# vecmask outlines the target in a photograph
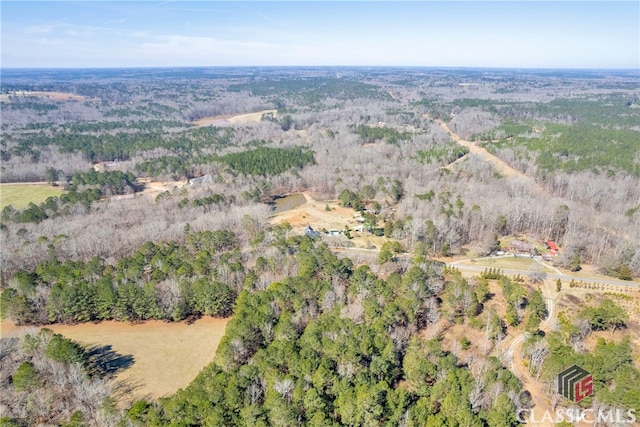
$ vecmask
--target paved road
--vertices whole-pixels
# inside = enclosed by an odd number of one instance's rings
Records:
[[[542,266],[555,270],[555,273],[546,273],[546,278],[554,280],[560,279],[563,281],[569,281],[574,280],[578,282],[613,285],[634,288],[640,288],[640,283],[632,281],[623,281],[611,278],[587,278],[577,275],[567,274],[561,273],[558,269],[551,267],[546,264],[542,263]],[[463,272],[476,272],[481,273],[489,267],[484,266],[473,266],[462,263],[469,260],[460,260],[445,264],[448,266],[454,267]],[[337,247],[332,249],[337,251],[344,252],[377,254],[379,249],[350,248],[344,247]],[[504,273],[511,275],[526,275],[540,271],[532,269],[528,270],[510,269],[497,267]],[[395,256],[399,258],[411,258],[413,255],[409,253],[402,253]],[[489,257],[488,259],[494,260],[502,257]],[[512,257],[512,255],[501,256],[507,258]],[[477,260],[484,259],[479,257]]]
[[[631,281],[624,281],[606,278],[587,278],[576,275],[550,273],[546,273],[546,279],[560,279],[564,281],[574,280],[577,282],[583,282],[601,284],[606,284],[620,286],[624,286],[636,288],[640,288],[640,283]],[[462,271],[475,272],[484,272],[488,267],[480,266],[471,266],[463,264],[453,263],[447,263],[447,265],[454,267]],[[521,270],[500,268],[501,271],[506,274],[529,274],[535,272],[532,270]]]

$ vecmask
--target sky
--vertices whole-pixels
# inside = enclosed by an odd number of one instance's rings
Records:
[[[46,1],[42,2],[1,0],[0,4],[1,22],[1,67],[6,68],[27,67],[32,68],[207,66],[418,66],[445,67],[552,68],[640,69],[640,1],[496,1],[414,1],[402,2],[370,1],[288,1],[284,2],[266,1],[179,1]]]

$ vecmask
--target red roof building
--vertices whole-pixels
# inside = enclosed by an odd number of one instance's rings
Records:
[[[545,243],[550,250],[553,251],[559,252],[559,248],[555,242],[553,241],[547,241]]]
[[[549,250],[549,254],[553,256],[557,256],[559,253],[559,248],[555,242],[553,241],[546,241],[545,244]]]

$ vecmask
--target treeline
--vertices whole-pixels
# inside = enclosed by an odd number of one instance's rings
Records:
[[[141,189],[136,177],[132,172],[113,171],[98,172],[93,169],[91,169],[86,172],[76,172],[70,176],[68,185],[71,190],[77,190],[81,188],[92,187],[97,187],[103,195],[110,195],[127,194],[128,192],[137,191]]]
[[[258,148],[219,156],[215,154],[209,155],[198,155],[194,153],[175,156],[161,156],[135,165],[135,171],[153,176],[165,173],[191,178],[191,168],[196,165],[202,165],[217,162],[227,165],[231,170],[246,175],[254,175],[269,176],[281,174],[293,168],[301,168],[307,165],[315,163],[314,154],[311,150],[301,147],[288,148],[288,149],[259,146]],[[254,141],[250,145],[263,145],[266,141]]]
[[[230,143],[233,132],[231,128],[222,129],[214,127],[194,128],[174,133],[167,133],[162,129],[167,123],[160,121],[153,121],[154,126],[145,127],[138,132],[123,132],[111,133],[106,130],[98,135],[75,132],[68,132],[66,128],[51,135],[40,132],[36,134],[15,135],[13,147],[6,152],[6,156],[14,155],[21,156],[40,156],[37,147],[56,146],[64,153],[82,153],[87,160],[93,162],[123,160],[128,160],[137,153],[162,148],[178,153],[187,153],[196,152],[205,148],[215,146],[224,146]],[[84,124],[79,124],[75,126],[84,126]]]
[[[452,109],[479,108],[485,111],[499,115],[507,121],[530,121],[567,124],[576,123],[584,125],[601,125],[606,127],[628,129],[636,125],[640,119],[640,111],[633,108],[634,100],[632,96],[626,97],[619,94],[603,94],[603,95],[584,97],[559,97],[548,102],[525,102],[472,98],[457,99],[447,105],[438,105],[432,101],[428,100],[414,104],[430,107],[439,108],[443,111],[451,111]]]
[[[435,146],[426,150],[418,150],[416,153],[415,160],[422,164],[431,164],[433,161],[443,166],[451,163],[469,153],[469,149],[467,147],[461,146],[455,143],[448,143]]]
[[[374,127],[362,124],[359,124],[356,129],[356,133],[362,137],[365,143],[372,143],[383,140],[390,144],[397,144],[401,140],[411,140],[411,134],[406,132],[400,132],[392,128],[384,126]]]
[[[194,199],[190,202],[192,207],[208,207],[212,205],[217,204],[225,203],[228,199],[222,194],[214,194],[208,197],[198,198]],[[190,201],[186,198],[181,200],[178,204],[179,209],[180,208],[185,206]],[[234,196],[229,197],[229,201],[231,204],[234,200]]]
[[[86,349],[74,342],[47,329],[43,329],[35,335],[28,334],[21,338],[2,338],[2,367],[0,403],[3,409],[0,425],[10,427],[18,427],[43,424],[69,427],[92,425],[114,425],[123,418],[112,396],[116,390],[115,386],[107,377],[114,373],[114,365],[126,367],[132,363],[133,359],[102,348]]]
[[[73,190],[63,194],[59,197],[53,196],[48,197],[44,202],[38,205],[32,202],[23,210],[17,210],[10,205],[5,207],[2,211],[1,218],[3,222],[2,226],[6,226],[5,222],[28,223],[39,223],[49,218],[57,218],[69,214],[72,210],[72,206],[79,205],[88,211],[92,203],[101,199],[102,196],[99,189],[87,189],[80,192]]]
[[[176,156],[170,155],[157,157],[143,162],[137,163],[134,168],[136,172],[144,175],[154,177],[163,174],[172,174],[176,176],[183,176],[188,178],[192,178],[190,171],[190,166],[196,164],[200,164],[198,159],[194,159],[190,156],[184,154]]]
[[[45,147],[51,145],[59,147],[60,151],[64,153],[81,153],[88,160],[92,162],[123,160],[128,159],[137,152],[149,150],[166,145],[163,134],[156,132],[134,134],[121,132],[114,135],[109,134],[93,135],[73,133],[57,133],[51,136],[42,133],[19,138],[15,146],[10,150],[11,154],[21,156],[32,153],[38,147]]]
[[[292,236],[282,248],[283,253],[293,253],[299,262],[298,275],[272,284],[266,290],[257,290],[249,280],[237,300],[233,317],[218,350],[215,363],[206,368],[189,386],[172,397],[153,403],[141,401],[134,405],[136,411],[129,416],[138,425],[336,425],[517,426],[516,409],[521,403],[519,397],[520,383],[495,357],[481,357],[474,371],[445,349],[439,339],[425,340],[415,335],[417,328],[435,324],[439,317],[439,300],[443,279],[439,265],[424,261],[411,267],[405,274],[393,273],[387,281],[380,279],[366,266],[355,268],[350,260],[338,258],[323,244],[315,246],[309,238]]]
[[[154,102],[146,102],[144,105],[138,106],[134,109],[126,107],[127,108],[114,108],[105,112],[103,117],[111,117],[126,118],[134,116],[139,116],[154,117],[160,119],[170,116],[177,116],[180,111],[179,109],[166,105]],[[179,123],[179,127],[189,126],[182,122],[175,122]],[[115,105],[121,105],[120,103]]]
[[[525,134],[516,132],[522,130],[520,126],[512,124],[500,129],[514,138],[509,140],[503,139],[497,142],[488,143],[486,147],[495,153],[500,154],[500,150],[508,148],[515,152],[518,158],[528,159],[531,151],[537,153],[536,162],[540,169],[551,172],[561,170],[569,173],[587,170],[599,173],[621,170],[640,178],[640,165],[634,160],[640,151],[640,147],[637,142],[638,138],[638,132],[633,130],[604,128],[598,125],[577,123],[572,125],[546,123],[539,125],[545,130],[534,137],[529,133]]]
[[[115,121],[75,122],[62,125],[57,125],[51,122],[36,122],[28,123],[21,127],[16,129],[20,131],[29,130],[36,130],[47,129],[59,132],[82,133],[97,132],[114,131],[119,129],[144,130],[148,130],[174,128],[178,129],[191,127],[192,125],[180,121],[172,120],[129,120],[127,121]]]
[[[629,128],[637,125],[640,120],[640,111],[636,108],[631,108],[634,103],[633,97],[619,94],[607,94],[595,97],[559,98],[546,103],[541,103],[537,104],[533,107],[529,105],[529,109],[535,109],[536,113],[548,115],[547,117],[552,118],[562,115],[568,116],[584,124],[598,124],[615,128]]]
[[[228,91],[236,92],[245,91],[250,92],[253,96],[270,97],[277,97],[272,101],[279,109],[283,108],[287,103],[311,106],[316,106],[323,103],[327,98],[348,99],[356,99],[360,98],[371,99],[390,99],[389,95],[385,93],[377,86],[354,80],[318,77],[320,78],[282,78],[229,85]]]
[[[284,149],[267,147],[260,147],[256,149],[244,151],[236,153],[231,153],[215,158],[215,160],[226,164],[233,169],[245,175],[259,175],[263,176],[276,175],[280,174],[294,168],[301,168],[308,164],[315,163],[313,151],[303,147],[296,147],[288,149]]]
[[[113,266],[96,257],[88,261],[71,261],[61,262],[55,259],[39,264],[33,272],[21,271],[10,280],[10,286],[2,292],[1,305],[2,315],[18,324],[70,323],[103,320],[137,321],[151,319],[178,321],[191,316],[207,315],[224,317],[231,314],[237,291],[241,288],[245,275],[245,270],[240,260],[236,236],[232,231],[220,230],[188,233],[185,246],[174,243],[147,243],[129,257],[121,259]]]

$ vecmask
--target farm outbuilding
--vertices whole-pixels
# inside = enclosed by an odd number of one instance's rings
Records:
[[[557,256],[559,253],[559,248],[557,244],[553,241],[550,240],[545,242],[545,244],[549,251],[550,255],[555,256]]]

